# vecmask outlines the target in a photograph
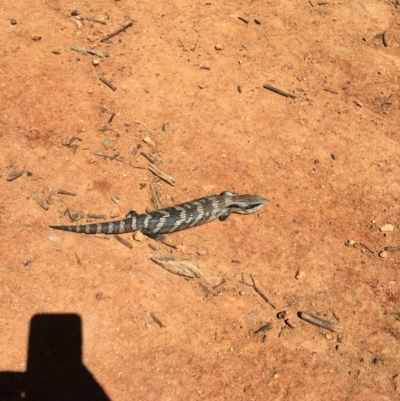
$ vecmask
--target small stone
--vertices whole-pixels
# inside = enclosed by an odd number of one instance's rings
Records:
[[[118,209],[120,208],[115,208],[111,211],[110,216],[111,218],[115,218],[120,216],[121,214],[120,210]]]
[[[142,232],[138,230],[136,230],[132,235],[132,236],[134,240],[139,242],[143,240],[144,238],[144,236]]]
[[[32,40],[37,41],[41,40],[41,36],[32,36]]]
[[[331,340],[333,337],[332,333],[326,333],[325,336],[328,340]]]
[[[385,224],[385,225],[380,227],[380,231],[383,232],[390,232],[394,231],[394,226],[391,224]]]
[[[11,26],[12,25],[16,25],[17,23],[18,22],[14,19],[10,19]]]
[[[144,141],[142,142],[146,142],[145,143],[153,146],[154,144],[154,143],[150,137],[144,137],[142,140]]]
[[[356,100],[355,99],[355,104],[360,107],[363,107],[363,105],[360,101]]]
[[[93,58],[92,63],[94,66],[98,66],[100,64],[100,60],[96,59],[94,59]]]
[[[199,255],[206,255],[207,252],[204,250],[198,250],[197,253]]]
[[[278,319],[286,319],[287,315],[288,315],[287,312],[288,311],[282,311],[278,312],[276,316],[277,316]]]
[[[78,16],[79,12],[78,14],[78,11],[75,9],[71,11],[71,16]]]
[[[93,90],[89,89],[88,89],[87,93],[89,94],[93,94]]]
[[[388,256],[388,252],[386,251],[383,251],[379,252],[379,257],[382,258],[387,258]]]
[[[303,279],[306,275],[307,274],[303,271],[299,270],[296,273],[295,277],[298,281],[299,280]]]
[[[218,44],[217,43],[214,47],[216,51],[217,49],[219,51],[224,49],[224,47],[222,45]]]
[[[345,243],[346,246],[351,247],[349,246],[353,246],[355,245],[355,241],[353,240],[347,240]]]

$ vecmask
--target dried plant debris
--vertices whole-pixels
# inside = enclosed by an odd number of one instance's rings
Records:
[[[7,178],[7,181],[12,181],[20,177],[24,172],[24,170],[17,170],[10,172]]]
[[[34,198],[35,198],[38,203],[44,210],[48,210],[49,206],[47,202],[38,195],[35,193],[33,193]]]
[[[165,257],[152,257],[151,260],[163,268],[167,270],[172,273],[183,276],[193,278],[198,278],[204,275],[203,274],[199,267],[193,262],[189,260],[177,258]]]
[[[335,323],[322,319],[305,312],[298,312],[298,316],[303,320],[307,321],[309,323],[313,324],[331,331],[337,332],[342,330],[343,328]]]
[[[163,180],[169,184],[173,186],[174,186],[175,182],[175,180],[170,176],[163,172],[153,164],[149,164],[151,165],[148,167],[151,172],[156,175]]]

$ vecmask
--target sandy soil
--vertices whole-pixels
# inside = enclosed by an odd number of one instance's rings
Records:
[[[91,374],[100,391],[88,398],[118,400],[394,400],[400,398],[400,315],[399,252],[380,253],[386,246],[399,246],[400,149],[399,120],[400,22],[398,1],[323,2],[269,1],[222,2],[152,1],[86,1],[1,2],[0,117],[0,400],[32,396],[39,367],[31,360],[42,357],[58,395],[70,391],[59,383],[69,372],[60,358],[47,356],[61,345],[60,355],[75,355]],[[86,218],[88,213],[118,218],[133,210],[153,209],[150,186],[155,186],[163,207],[226,190],[265,196],[271,203],[256,215],[238,215],[166,237],[177,250],[145,237],[140,243],[124,233],[131,249],[110,236],[91,236],[50,230],[49,225],[72,224],[66,212],[84,214],[79,223],[100,220]],[[168,273],[149,259],[153,256],[175,256],[196,261],[205,276],[191,280]],[[301,310],[342,326],[341,332],[331,332],[298,319]],[[163,182],[146,169],[149,163],[139,152],[149,154],[157,166],[176,180],[175,187]],[[275,310],[248,285],[251,274],[260,290],[277,306]],[[100,39],[130,21],[134,25],[105,42]],[[73,45],[103,52],[102,57],[70,50]],[[294,95],[287,98],[263,88],[266,83]],[[64,314],[72,314],[71,334],[62,324]],[[270,321],[272,328],[264,337],[254,333]],[[80,349],[80,329],[82,359],[69,348],[70,340]],[[33,352],[38,339],[49,353]],[[10,182],[6,179],[18,169],[25,173]],[[101,76],[114,84],[115,92],[99,80]],[[36,195],[48,202],[47,211],[38,204]],[[70,146],[62,146],[66,137],[78,137]],[[57,337],[45,341],[35,330]],[[381,226],[393,224],[393,231],[381,232]],[[150,316],[151,312],[166,326],[161,328]],[[127,162],[96,156],[95,151]],[[58,194],[58,190],[75,192],[76,196]],[[276,317],[285,310],[290,321]]]

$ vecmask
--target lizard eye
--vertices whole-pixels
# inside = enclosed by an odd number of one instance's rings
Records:
[[[250,210],[258,207],[259,206],[261,205],[259,204],[250,204],[251,205],[247,205],[245,208],[246,210]]]

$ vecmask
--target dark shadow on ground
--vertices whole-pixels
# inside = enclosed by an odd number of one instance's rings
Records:
[[[109,401],[107,395],[82,362],[82,326],[80,316],[75,314],[38,314],[33,317],[31,321],[29,338],[27,372],[0,372],[0,401],[26,400],[31,401],[57,401],[61,400],[76,401],[86,400],[101,401]]]

